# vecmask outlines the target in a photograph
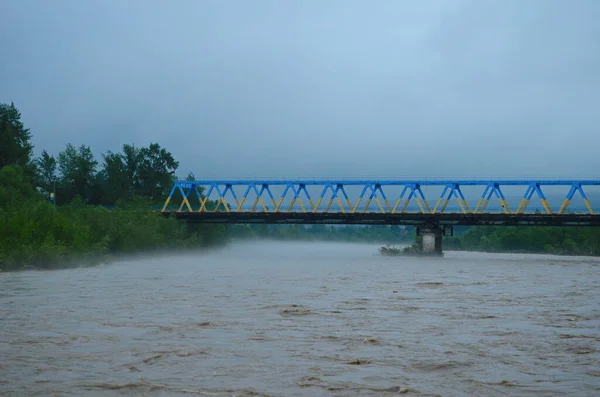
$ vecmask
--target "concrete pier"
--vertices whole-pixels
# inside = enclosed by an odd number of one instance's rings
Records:
[[[444,230],[438,226],[422,226],[417,228],[417,236],[420,237],[421,253],[428,255],[436,255],[443,256],[442,243],[442,238],[444,234]]]

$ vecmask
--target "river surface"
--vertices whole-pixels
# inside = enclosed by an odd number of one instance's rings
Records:
[[[0,395],[15,396],[386,396],[398,395],[433,396],[600,396],[600,259],[527,255],[512,255],[448,252],[444,258],[404,258],[375,256],[377,246],[355,244],[287,243],[238,243],[219,251],[140,258],[92,268],[0,274]]]

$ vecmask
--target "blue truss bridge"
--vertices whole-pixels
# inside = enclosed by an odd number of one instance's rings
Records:
[[[453,226],[478,226],[493,225],[516,226],[589,226],[600,227],[600,214],[595,214],[594,205],[600,206],[600,180],[571,180],[309,180],[214,180],[176,181],[161,211],[163,215],[192,222],[229,224],[238,223],[295,224],[414,225],[420,240],[422,252],[426,254],[442,255],[442,236],[453,234]]]
[[[600,226],[600,216],[594,212],[594,205],[600,208],[600,180],[369,180],[214,180],[176,181],[161,211],[164,215],[195,222],[213,223],[326,224],[371,224],[449,227],[457,225],[576,226]]]

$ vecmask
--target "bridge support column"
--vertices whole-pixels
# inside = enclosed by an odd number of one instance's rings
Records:
[[[421,250],[422,254],[433,255],[443,256],[442,243],[442,237],[446,234],[444,229],[438,226],[426,225],[417,227],[417,234]]]

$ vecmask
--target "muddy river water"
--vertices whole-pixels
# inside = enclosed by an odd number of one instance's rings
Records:
[[[544,256],[447,252],[445,258],[399,258],[377,256],[374,245],[309,243],[275,243],[236,244],[215,252],[137,258],[100,267],[44,272],[0,273],[0,395],[15,396],[380,396],[404,395],[429,396],[600,396],[600,259]]]

